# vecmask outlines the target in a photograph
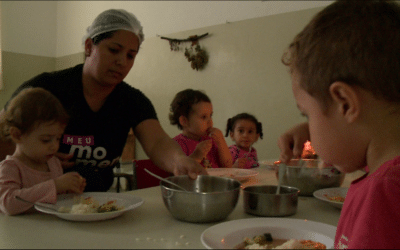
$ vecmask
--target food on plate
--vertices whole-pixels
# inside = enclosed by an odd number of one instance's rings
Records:
[[[335,196],[329,196],[328,194],[324,194],[325,197],[331,201],[338,202],[339,202],[343,203],[345,199],[345,197],[339,195]]]
[[[92,197],[82,198],[84,197],[74,197],[74,205],[70,208],[64,207],[60,207],[58,211],[62,213],[82,214],[101,213],[107,212],[118,211],[124,209],[124,208],[125,207],[116,205],[116,200],[109,201],[101,205],[100,206],[98,201],[97,201]]]
[[[235,249],[326,249],[326,245],[322,244],[322,243],[310,240],[304,240],[292,239],[288,240],[282,239],[273,239],[270,233],[267,233],[262,235],[258,235],[252,238],[245,238],[242,243],[236,246]]]

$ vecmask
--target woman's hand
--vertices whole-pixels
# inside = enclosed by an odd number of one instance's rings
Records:
[[[70,168],[74,166],[75,162],[71,162],[69,161],[73,156],[73,154],[67,154],[59,152],[58,153],[57,151],[56,156],[61,162],[62,167],[65,169],[66,169]]]
[[[70,172],[65,174],[64,174],[54,180],[55,182],[57,194],[62,193],[71,192],[80,194],[83,193],[84,189],[86,185],[86,180],[76,172]]]
[[[301,123],[293,127],[280,136],[278,140],[278,145],[281,151],[280,155],[279,160],[284,163],[288,163],[292,158],[300,158],[302,154],[304,143],[308,140],[310,140],[310,136],[308,122],[304,123]]]
[[[196,179],[198,175],[208,175],[207,171],[195,160],[193,158],[185,156],[182,156],[177,159],[175,166],[173,170],[173,174],[176,176],[177,175],[187,175],[192,179]]]

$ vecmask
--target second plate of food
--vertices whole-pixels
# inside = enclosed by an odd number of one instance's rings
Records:
[[[248,219],[241,219],[224,222],[213,226],[205,230],[201,236],[201,241],[204,246],[209,249],[244,249],[246,246],[250,248],[261,248],[256,242],[267,233],[272,239],[271,243],[266,243],[268,247],[260,243],[263,247],[271,248],[280,245],[296,241],[304,243],[319,244],[319,246],[324,246],[328,249],[334,248],[334,240],[336,231],[336,227],[331,225],[307,220],[279,218],[252,218]],[[286,247],[289,249],[298,248],[293,245]]]
[[[335,207],[339,208],[341,209],[343,205],[344,201],[345,198],[347,194],[348,188],[344,187],[339,187],[337,188],[330,188],[322,189],[318,190],[313,193],[313,196],[318,199],[328,203]]]
[[[248,179],[257,175],[258,173],[257,171],[249,169],[229,168],[208,168],[207,171],[209,175],[223,177],[233,178],[239,181],[242,181]]]
[[[35,205],[35,209],[42,212],[54,215],[65,220],[78,221],[95,221],[111,219],[121,215],[127,211],[137,208],[144,203],[142,198],[127,194],[106,192],[90,192],[79,195],[68,194],[66,195],[59,195],[57,198],[57,203],[53,205],[47,204],[45,206],[54,208],[52,209],[41,207]],[[87,206],[89,203],[90,207]]]

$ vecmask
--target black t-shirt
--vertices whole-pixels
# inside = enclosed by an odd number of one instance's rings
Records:
[[[78,171],[87,181],[85,192],[92,191],[107,191],[111,186],[113,182],[113,168],[118,161],[122,153],[127,137],[130,128],[134,128],[141,122],[147,119],[157,119],[157,115],[153,106],[149,99],[140,91],[123,82],[117,85],[113,91],[107,98],[104,104],[99,111],[93,112],[88,105],[83,94],[82,77],[83,63],[72,68],[50,73],[43,73],[24,83],[14,92],[13,96],[26,87],[41,87],[48,90],[52,93],[59,99],[70,116],[70,120],[61,139],[59,151],[65,153],[74,153],[73,159],[76,163],[74,167],[64,171]]]

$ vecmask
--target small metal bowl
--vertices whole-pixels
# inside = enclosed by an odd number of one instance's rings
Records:
[[[205,175],[199,175],[196,180],[191,179],[187,176],[174,176],[166,178],[168,180],[181,186],[187,190],[190,190],[188,192],[180,190],[168,183],[163,181],[160,184],[162,193],[162,197],[165,205],[172,215],[175,218],[182,221],[199,223],[214,222],[223,220],[231,213],[237,204],[240,192],[240,182],[234,179],[229,178]]]
[[[287,216],[295,214],[297,210],[299,189],[293,187],[285,186],[281,186],[280,194],[276,194],[277,186],[269,185],[262,185],[258,186],[249,186],[243,189],[243,199],[244,209],[246,213],[259,216]]]
[[[300,165],[299,160],[295,159],[288,163],[285,171],[282,181],[281,185],[284,185],[298,188],[300,191],[299,195],[304,196],[313,196],[314,191],[325,188],[340,187],[343,182],[345,177],[345,173],[342,173],[332,166],[333,167],[325,167],[321,169],[318,168],[318,164],[320,164],[322,160],[314,159],[303,159],[303,165]],[[276,174],[278,180],[278,170]],[[275,164],[276,169],[279,167]]]

